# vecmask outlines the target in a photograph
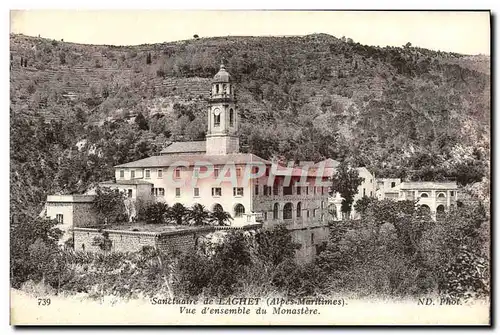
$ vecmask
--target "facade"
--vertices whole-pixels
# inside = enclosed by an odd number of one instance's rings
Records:
[[[252,154],[240,152],[238,132],[239,126],[238,110],[234,84],[224,66],[223,64],[213,80],[207,113],[208,127],[205,141],[174,142],[164,148],[159,155],[115,166],[115,181],[102,182],[100,185],[124,191],[128,198],[126,204],[130,217],[134,217],[137,200],[150,199],[167,203],[170,207],[179,202],[188,208],[200,203],[210,210],[217,208],[230,213],[233,218],[231,228],[243,227],[259,224],[265,228],[269,228],[279,223],[285,223],[296,242],[303,245],[297,253],[297,260],[308,261],[314,257],[317,246],[328,239],[329,234],[327,218],[328,187],[322,175],[317,176],[315,169],[283,167]],[[75,239],[83,238],[81,229],[75,229]],[[90,190],[89,196],[96,191]],[[78,223],[72,227],[81,227]]]
[[[93,195],[48,195],[44,209],[41,214],[42,217],[46,217],[57,220],[58,224],[56,227],[62,230],[64,233],[60,241],[63,242],[72,237],[70,229],[76,226],[81,227],[88,227],[96,225],[96,219],[94,215],[92,215],[92,209]]]
[[[434,218],[441,213],[446,212],[456,206],[457,202],[458,187],[456,182],[402,182],[400,185],[400,193],[399,200],[418,200],[417,205],[428,209]]]
[[[376,198],[380,200],[387,199],[397,200],[399,198],[401,179],[399,178],[378,178],[376,181]]]
[[[397,201],[402,200],[408,200],[417,201],[417,205],[428,209],[434,218],[440,213],[448,211],[457,205],[458,195],[458,187],[457,183],[453,181],[411,182],[403,182],[398,178],[385,178],[383,179],[377,179],[377,198],[381,200],[385,199],[389,199]]]

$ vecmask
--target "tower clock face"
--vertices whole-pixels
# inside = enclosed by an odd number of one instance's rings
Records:
[[[215,108],[213,111],[213,114],[217,116],[220,114],[220,109],[219,108]]]

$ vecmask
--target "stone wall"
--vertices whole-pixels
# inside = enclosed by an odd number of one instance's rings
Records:
[[[112,243],[111,252],[136,252],[141,250],[145,246],[157,247],[162,250],[170,253],[177,252],[184,252],[195,246],[199,237],[207,235],[217,231],[234,230],[230,227],[209,227],[201,227],[194,229],[189,229],[167,232],[143,232],[110,230],[101,230],[94,228],[87,228],[75,227],[73,230],[75,251],[82,251],[101,252],[98,246],[93,245],[95,237],[102,237],[103,231],[108,232],[108,236]],[[261,228],[261,224],[256,224],[240,228],[243,230],[254,229]]]
[[[141,250],[145,246],[154,246],[157,238],[156,233],[142,232],[117,231],[115,230],[104,230],[109,234],[109,238],[112,242],[111,252],[136,252]],[[102,237],[103,231],[93,228],[73,228],[74,236],[74,243],[75,251],[80,251],[101,252],[99,247],[93,245],[95,237]]]

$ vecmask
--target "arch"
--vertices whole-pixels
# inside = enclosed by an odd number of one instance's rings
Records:
[[[445,206],[441,204],[442,205],[437,206],[436,210],[437,212],[438,213],[444,213],[445,209]]]
[[[420,206],[421,209],[426,212],[430,213],[430,207],[427,205],[424,204]]]
[[[223,206],[218,203],[216,203],[212,205],[212,211],[216,211],[216,210],[220,211],[224,211]]]
[[[285,204],[283,208],[283,219],[292,219],[293,205],[291,202],[289,202]]]
[[[277,203],[275,203],[273,207],[273,218],[274,220],[278,220],[279,218],[279,204]]]
[[[420,197],[423,198],[428,198],[429,197],[428,193],[427,193],[424,192],[420,194]]]
[[[245,212],[245,208],[241,203],[240,205],[239,203],[235,205],[234,210],[234,216],[235,218],[242,217]]]
[[[446,194],[444,192],[440,192],[438,195],[438,198],[446,198]]]
[[[296,217],[299,218],[301,217],[301,213],[302,209],[301,202],[298,202],[297,204],[296,213]]]

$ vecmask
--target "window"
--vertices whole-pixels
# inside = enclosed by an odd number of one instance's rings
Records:
[[[305,187],[306,195],[309,195],[309,187],[307,186]]]
[[[302,209],[301,206],[301,202],[298,202],[296,212],[296,217],[299,218],[301,217],[301,213]]]
[[[275,203],[273,207],[273,219],[275,220],[279,219],[279,204],[277,203]]]
[[[428,194],[426,193],[422,193],[421,192],[420,197],[425,198],[429,197],[428,196]]]
[[[63,214],[56,214],[56,219],[57,223],[62,224],[63,222]]]
[[[255,195],[259,195],[259,185],[255,185],[254,192]]]
[[[212,190],[212,196],[214,196],[218,197],[222,195],[222,192],[220,187],[213,187]]]
[[[396,184],[395,182],[391,182],[391,188],[393,188],[397,185]]]
[[[229,115],[230,126],[233,127],[234,125],[234,111],[231,107]]]
[[[215,114],[214,112],[214,127],[219,127],[220,125],[220,114]],[[218,111],[217,109],[216,111]]]
[[[370,197],[373,197],[373,191],[370,191]]]
[[[296,192],[297,190],[297,195],[301,195],[301,188],[302,187],[298,186]]]
[[[180,197],[181,195],[181,189],[180,188],[176,188],[175,191],[175,193],[176,197]]]
[[[236,168],[236,175],[237,177],[241,177],[241,168]]]
[[[363,197],[367,196],[366,195],[366,190],[367,189],[363,188]]]
[[[145,178],[148,179],[150,178],[150,171],[151,170],[147,169],[145,171]]]
[[[127,195],[129,199],[130,198],[132,197],[132,189],[128,189]]]
[[[283,212],[283,219],[292,219],[293,206],[292,203],[287,203],[284,205]]]
[[[214,171],[214,176],[216,179],[219,175],[219,168],[215,168]]]
[[[307,209],[306,214],[307,218],[311,217],[310,216],[310,211],[308,210]]]
[[[120,170],[119,178],[120,176],[120,178],[124,178],[124,170]]]
[[[157,196],[164,196],[165,194],[164,188],[152,188],[152,195]],[[179,190],[179,195],[176,194],[176,196],[180,196],[180,192]]]
[[[313,209],[313,217],[316,217],[317,212],[316,214],[317,210],[318,209]]]
[[[243,205],[239,204],[238,203],[235,207],[235,217],[242,217],[245,212],[245,209]]]
[[[243,196],[243,187],[234,187],[233,190],[233,196]]]
[[[324,207],[325,203],[323,200],[321,203],[321,209],[324,209],[325,205]]]
[[[174,177],[177,179],[181,177],[181,172],[180,168],[176,168],[174,171]]]
[[[314,233],[311,233],[311,244],[314,244]]]
[[[288,187],[283,187],[283,195],[291,195],[293,194],[293,190],[291,186],[286,186]]]
[[[130,172],[131,176],[131,179],[134,179],[135,177],[135,170],[131,170]]]
[[[278,187],[274,187],[273,192],[274,195],[277,196],[279,195],[279,188]]]
[[[450,196],[454,196],[454,191],[450,191]]]
[[[162,169],[158,169],[157,172],[157,178],[162,178],[162,171],[163,173]]]
[[[264,221],[267,221],[268,219],[268,213],[266,212],[263,213],[264,219]]]
[[[194,197],[199,197],[199,188],[194,188]]]

